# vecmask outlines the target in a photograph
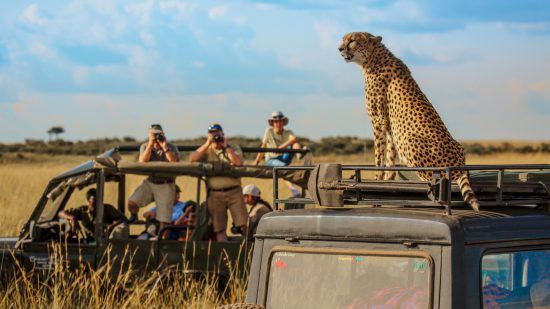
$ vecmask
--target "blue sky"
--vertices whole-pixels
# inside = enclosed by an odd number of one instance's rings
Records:
[[[147,1],[0,1],[0,142],[14,142],[29,138],[47,138],[46,131],[53,125],[65,126],[67,139],[125,136],[144,137],[150,123],[163,123],[169,137],[185,138],[203,135],[210,122],[221,122],[229,135],[261,136],[271,110],[283,110],[290,118],[290,126],[297,134],[313,138],[338,135],[372,136],[371,125],[364,107],[362,74],[356,65],[345,63],[337,50],[343,35],[351,31],[365,31],[382,36],[385,44],[408,65],[418,83],[440,113],[453,135],[459,139],[549,139],[550,109],[550,1],[516,1],[386,1],[382,0],[360,1],[313,0],[305,1],[196,1],[153,0]]]

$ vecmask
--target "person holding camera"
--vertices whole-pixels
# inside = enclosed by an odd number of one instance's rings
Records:
[[[140,185],[129,198],[128,203],[128,208],[131,214],[129,221],[132,222],[136,221],[139,208],[144,207],[154,201],[157,203],[157,219],[160,223],[161,228],[169,224],[171,220],[173,201],[175,194],[175,177],[168,177],[148,176]],[[160,124],[153,124],[149,131],[149,140],[140,146],[139,162],[143,163],[156,161],[165,162],[179,162],[179,152],[176,146],[168,142],[165,134]],[[167,237],[168,233],[162,236]]]
[[[206,178],[206,183],[208,191],[207,206],[213,222],[213,228],[217,241],[227,241],[227,209],[229,209],[234,223],[236,227],[240,227],[244,235],[246,235],[247,223],[247,213],[242,194],[241,182],[240,178],[228,176],[210,176]],[[237,166],[242,166],[244,161],[242,152],[238,146],[233,146],[227,143],[222,127],[218,124],[212,124],[208,129],[208,134],[206,142],[190,155],[190,162],[220,162]]]

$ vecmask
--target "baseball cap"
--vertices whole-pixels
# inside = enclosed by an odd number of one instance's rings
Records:
[[[243,188],[243,195],[249,195],[253,196],[260,197],[261,193],[261,190],[256,186],[252,184],[248,185]]]
[[[151,127],[152,132],[155,133],[163,133],[163,130],[161,125],[159,124],[152,124]]]
[[[208,128],[208,132],[215,131],[223,131],[223,129],[221,125],[217,123],[215,123],[211,125]]]

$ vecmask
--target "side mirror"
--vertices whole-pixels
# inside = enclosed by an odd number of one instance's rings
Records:
[[[231,304],[222,306],[217,308],[218,309],[265,309],[265,307],[261,305],[256,304],[238,303],[234,303],[236,304]]]

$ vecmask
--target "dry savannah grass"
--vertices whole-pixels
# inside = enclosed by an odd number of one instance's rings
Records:
[[[22,272],[14,280],[0,286],[0,307],[53,307],[57,308],[88,307],[102,308],[125,307],[133,308],[146,307],[212,308],[225,303],[240,302],[244,300],[246,282],[239,279],[231,280],[231,289],[228,297],[222,298],[217,291],[215,278],[208,278],[199,281],[181,277],[170,280],[163,280],[163,274],[157,273],[130,282],[129,272],[120,276],[116,282],[108,281],[105,274],[110,270],[104,269],[90,272],[82,269],[72,273],[65,272],[67,266],[58,260],[53,275],[46,281],[41,281],[32,273]],[[30,214],[49,180],[53,177],[85,161],[89,157],[65,156],[25,155],[25,160],[15,160],[0,164],[0,209],[2,213],[0,220],[0,236],[16,236]],[[468,155],[468,164],[545,163],[550,163],[550,154],[537,153],[533,154],[501,153],[487,156]],[[325,156],[315,158],[315,162],[338,162],[348,164],[372,164],[372,154],[347,156]],[[195,181],[187,177],[180,177],[177,182],[183,189],[182,199],[194,199]],[[242,184],[255,183],[260,187],[266,200],[272,196],[272,182],[268,179],[261,180],[244,178]],[[116,194],[114,185],[107,185],[105,201],[116,205]],[[128,177],[126,191],[127,195],[138,185],[142,177]],[[84,193],[80,191],[70,206],[75,206],[84,200]],[[287,187],[282,185],[283,195],[288,194]]]

